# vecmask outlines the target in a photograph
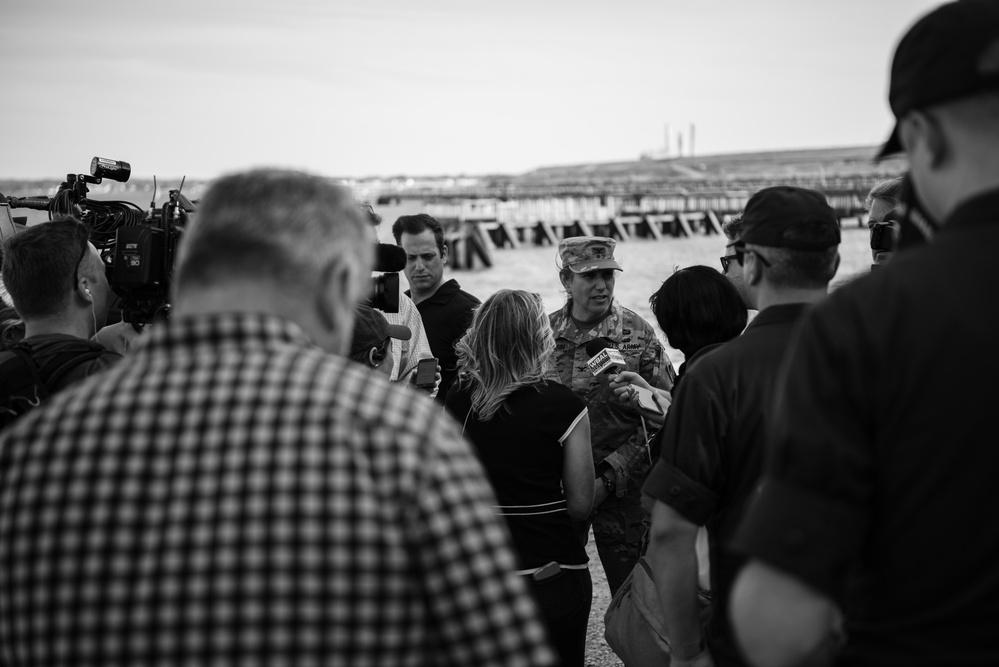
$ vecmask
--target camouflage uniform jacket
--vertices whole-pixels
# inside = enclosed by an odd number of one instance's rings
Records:
[[[548,314],[556,341],[554,362],[559,381],[570,388],[585,401],[588,408],[591,427],[591,442],[596,466],[609,465],[616,472],[616,496],[621,497],[640,487],[651,466],[647,443],[640,416],[632,407],[617,400],[609,386],[609,375],[594,377],[586,365],[589,356],[584,348],[588,342],[597,338],[607,338],[614,341],[627,362],[627,370],[636,372],[654,386],[668,390],[672,388],[675,372],[651,325],[634,312],[622,306],[613,298],[610,315],[589,331],[581,332],[571,317],[571,301],[558,311]]]

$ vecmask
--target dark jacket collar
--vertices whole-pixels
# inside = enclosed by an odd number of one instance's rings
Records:
[[[460,291],[460,284],[453,278],[442,283],[434,293],[434,294],[421,301],[421,303],[446,304]],[[411,290],[408,290],[404,293],[412,299]]]
[[[994,189],[972,197],[958,205],[948,218],[939,233],[946,233],[951,230],[960,230],[978,226],[985,223],[992,224],[999,222],[999,189]]]
[[[781,323],[792,322],[800,318],[804,313],[812,304],[810,303],[792,303],[770,306],[759,312],[759,313],[747,327],[745,332],[764,326]]]

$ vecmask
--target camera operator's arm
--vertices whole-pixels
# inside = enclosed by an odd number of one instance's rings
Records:
[[[136,345],[144,330],[138,330],[130,323],[122,321],[115,324],[105,326],[99,330],[92,339],[110,351],[126,356],[130,350]]]

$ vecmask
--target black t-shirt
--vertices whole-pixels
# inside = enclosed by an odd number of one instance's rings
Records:
[[[518,389],[505,400],[512,412],[500,411],[488,421],[480,421],[471,414],[471,392],[459,382],[453,385],[446,399],[447,408],[458,422],[464,425],[463,433],[473,445],[486,471],[499,503],[498,512],[506,518],[520,562],[519,569],[538,568],[554,560],[563,565],[585,564],[588,560],[583,544],[568,515],[562,487],[563,456],[562,441],[586,414],[585,403],[568,388],[552,381]]]
[[[451,279],[442,284],[433,295],[419,302],[416,306],[420,314],[431,350],[441,366],[441,379],[436,400],[443,403],[449,388],[456,378],[457,372],[457,355],[454,345],[464,334],[471,323],[474,311],[481,303],[475,296],[461,290],[457,280]],[[411,296],[411,290],[406,292],[406,296]]]
[[[773,418],[773,456],[762,491],[736,537],[738,547],[845,604],[848,639],[841,665],[999,665],[999,534],[992,515],[999,506],[999,453],[994,412],[997,397],[999,321],[999,274],[992,269],[999,240],[999,190],[963,203],[929,244],[897,253],[886,266],[837,290],[807,316],[787,358]]]

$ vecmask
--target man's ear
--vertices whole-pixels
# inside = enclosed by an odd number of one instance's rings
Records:
[[[743,277],[746,284],[754,287],[758,286],[762,279],[763,273],[763,266],[754,253],[747,252],[743,254]]]
[[[80,276],[78,279],[75,290],[77,295],[85,302],[92,305],[94,300],[90,286],[89,281],[85,276]]]
[[[334,349],[328,351],[343,355],[348,348],[353,328],[354,304],[360,297],[356,293],[358,289],[356,273],[351,263],[342,258],[331,262],[325,267],[320,276],[315,296],[315,310],[319,324],[328,332],[326,337]]]
[[[442,263],[446,265],[448,258],[448,247],[446,243],[445,244],[441,253]]]

